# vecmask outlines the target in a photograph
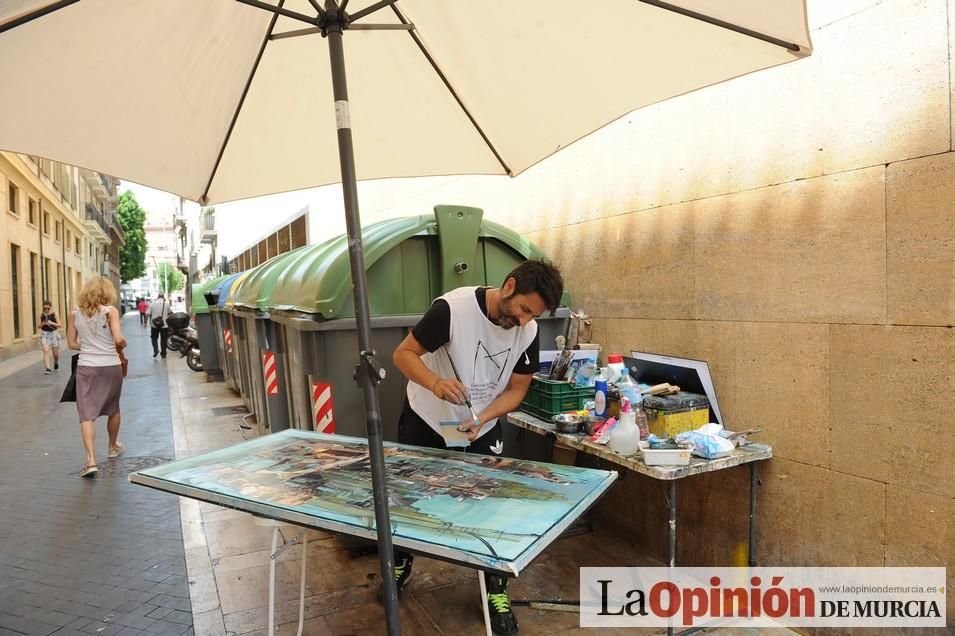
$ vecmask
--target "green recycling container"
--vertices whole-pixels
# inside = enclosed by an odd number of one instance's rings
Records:
[[[525,259],[545,257],[531,242],[501,225],[483,219],[483,211],[474,207],[437,205],[433,214],[385,220],[363,228],[364,261],[367,273],[373,342],[379,363],[386,369],[387,377],[379,386],[385,440],[396,440],[398,419],[405,393],[405,380],[391,362],[393,351],[439,295],[457,287],[471,285],[501,286],[506,275]],[[303,247],[288,255],[270,288],[267,299],[261,297],[257,309],[276,325],[271,334],[276,353],[282,353],[291,427],[365,436],[365,411],[362,392],[352,377],[359,355],[346,236],[339,236],[319,244]],[[538,319],[542,349],[564,330],[569,312],[567,294],[555,316]]]

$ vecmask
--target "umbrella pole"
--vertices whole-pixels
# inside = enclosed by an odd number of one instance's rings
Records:
[[[394,574],[394,560],[384,463],[382,428],[377,384],[384,376],[383,370],[376,360],[372,349],[367,284],[362,245],[353,146],[349,116],[347,88],[341,27],[340,23],[330,23],[327,28],[327,38],[329,45],[344,203],[360,357],[355,377],[362,389],[366,411],[366,426],[372,475],[373,495],[378,541],[378,551],[383,585],[382,589],[388,635],[400,635],[397,589]],[[328,11],[328,17],[333,19],[338,10]]]

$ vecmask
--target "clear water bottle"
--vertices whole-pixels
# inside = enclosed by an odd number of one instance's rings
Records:
[[[640,396],[639,386],[631,377],[628,370],[625,367],[620,373],[616,381],[616,385],[620,393],[620,398],[627,397],[633,407],[636,405],[638,396]]]

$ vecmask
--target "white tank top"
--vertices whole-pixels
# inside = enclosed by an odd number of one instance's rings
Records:
[[[481,310],[475,295],[476,287],[463,287],[439,297],[447,302],[450,308],[450,342],[436,351],[423,355],[421,359],[428,368],[444,378],[453,378],[454,374],[448,359],[449,352],[465,386],[469,389],[472,404],[477,414],[505,390],[518,360],[537,335],[537,322],[531,319],[525,326],[506,329],[493,324]],[[409,381],[407,385],[407,394],[411,407],[432,429],[441,434],[440,423],[444,421],[463,421],[471,419],[467,406],[457,406],[437,398],[426,388]],[[477,437],[488,432],[498,422],[496,418],[484,423]]]
[[[115,366],[121,364],[109,325],[108,316],[108,308],[101,306],[92,317],[88,317],[79,310],[74,310],[74,323],[81,349],[77,366],[98,367]]]

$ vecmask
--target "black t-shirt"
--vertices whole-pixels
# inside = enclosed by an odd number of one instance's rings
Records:
[[[450,341],[450,308],[446,300],[437,299],[411,331],[415,338],[428,352],[433,352]],[[525,352],[519,358],[513,372],[517,374],[532,374],[540,370],[539,353],[539,330]],[[486,292],[490,287],[477,287],[475,294],[479,307],[484,316],[489,316],[486,304]]]
[[[58,322],[55,312],[52,312],[48,314],[41,314],[41,323],[45,321],[49,321]],[[43,325],[41,329],[48,332],[56,331],[57,328],[51,325]]]

